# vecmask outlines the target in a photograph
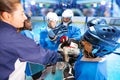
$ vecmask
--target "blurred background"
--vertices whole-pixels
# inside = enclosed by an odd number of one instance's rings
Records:
[[[78,25],[81,29],[81,32],[84,33],[86,29],[86,23],[91,19],[94,17],[99,17],[99,18],[101,17],[106,19],[109,25],[109,22],[110,24],[112,18],[118,19],[120,16],[120,0],[21,0],[21,2],[24,8],[25,12],[26,13],[30,16],[31,16],[32,25],[33,31],[35,28],[35,34],[36,32],[36,28],[38,31],[37,33],[41,31],[44,27],[45,29],[47,25],[46,26],[46,21],[45,17],[48,12],[51,11],[56,12],[60,19],[59,20],[60,23],[61,19],[61,15],[64,10],[68,8],[72,10],[74,13],[73,22]],[[120,26],[120,23],[119,24]]]
[[[69,8],[70,8],[74,11],[74,15],[77,16],[95,16],[110,17],[117,17],[119,16],[120,18],[119,10],[120,12],[120,0],[21,0],[22,3],[24,7],[25,11],[25,12],[31,14],[32,12],[32,16],[42,16],[47,15],[45,14],[49,11],[53,11],[57,13],[59,17],[60,16],[61,16],[62,13],[64,9]]]

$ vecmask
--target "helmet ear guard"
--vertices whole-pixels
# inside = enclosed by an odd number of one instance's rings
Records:
[[[116,26],[109,26],[106,24],[94,24],[96,25],[89,26],[87,31],[86,31],[82,37],[82,40],[84,40],[90,43],[91,45],[92,43],[93,48],[91,52],[91,54],[95,56],[95,57],[99,56],[101,57],[105,55],[109,54],[115,50],[116,48],[117,50],[117,48],[120,44],[120,29]]]

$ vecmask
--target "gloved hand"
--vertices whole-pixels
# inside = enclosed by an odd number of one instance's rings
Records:
[[[70,57],[71,57],[75,58],[79,55],[80,51],[78,47],[78,41],[71,39],[70,39],[66,36],[62,36],[60,39],[61,44],[59,45],[58,50],[61,51],[61,52],[63,56],[64,61],[69,62],[70,61]]]
[[[71,39],[66,36],[63,36],[60,38],[61,46],[59,47],[64,48],[62,47],[70,46],[70,45],[72,41],[72,39]]]
[[[63,25],[59,24],[61,25],[59,25],[53,29],[52,29],[48,31],[48,35],[51,40],[56,40],[58,36],[61,37],[61,35],[62,35],[68,32],[67,27]]]
[[[52,29],[48,31],[48,36],[50,39],[51,40],[56,40],[56,36],[57,37],[55,33],[54,33]]]
[[[68,41],[68,37],[67,36],[63,36],[60,38],[60,42],[63,43]]]

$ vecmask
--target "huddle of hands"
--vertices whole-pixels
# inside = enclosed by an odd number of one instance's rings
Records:
[[[62,60],[71,64],[71,63],[75,63],[74,62],[77,58],[80,52],[80,51],[78,47],[78,43],[76,42],[79,42],[73,39],[71,39],[66,36],[62,36],[60,39],[60,44],[58,48],[58,52],[62,55],[63,59]]]
[[[58,53],[61,53],[59,54],[63,57],[62,58],[58,58],[58,61],[62,61],[69,62],[73,61],[74,63],[74,59],[76,59],[79,54],[79,48],[78,47],[79,41],[77,41],[73,39],[71,39],[66,36],[62,36],[63,34],[68,32],[67,26],[62,25],[58,25],[58,26],[48,31],[48,36],[51,41],[58,41],[56,40],[60,41],[60,44],[58,48]]]

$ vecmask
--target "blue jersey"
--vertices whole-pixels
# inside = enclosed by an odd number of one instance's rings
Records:
[[[52,50],[57,51],[58,43],[57,41],[51,41],[48,36],[48,31],[45,29],[41,31],[40,34],[40,43],[42,46],[44,48]]]
[[[26,36],[31,39],[34,39],[33,35],[30,30],[24,30],[20,32],[22,35]]]
[[[58,49],[58,47],[60,43],[60,37],[63,36],[68,36],[68,38],[71,38],[76,40],[80,40],[81,36],[81,32],[79,27],[72,24],[71,23],[68,27],[67,25],[68,31],[68,32],[63,34],[59,36],[58,36],[57,40],[53,41],[50,40],[48,36],[48,32],[47,29],[42,30],[40,34],[40,44],[45,48],[46,48],[57,51]]]
[[[119,71],[120,67],[119,68],[120,61],[119,63],[120,59],[120,55],[112,54],[105,56],[105,61],[101,62],[94,62],[82,61],[80,60],[82,56],[79,56],[79,57],[75,63],[75,69],[74,67],[75,73],[75,80],[119,80],[120,78],[120,69]]]

